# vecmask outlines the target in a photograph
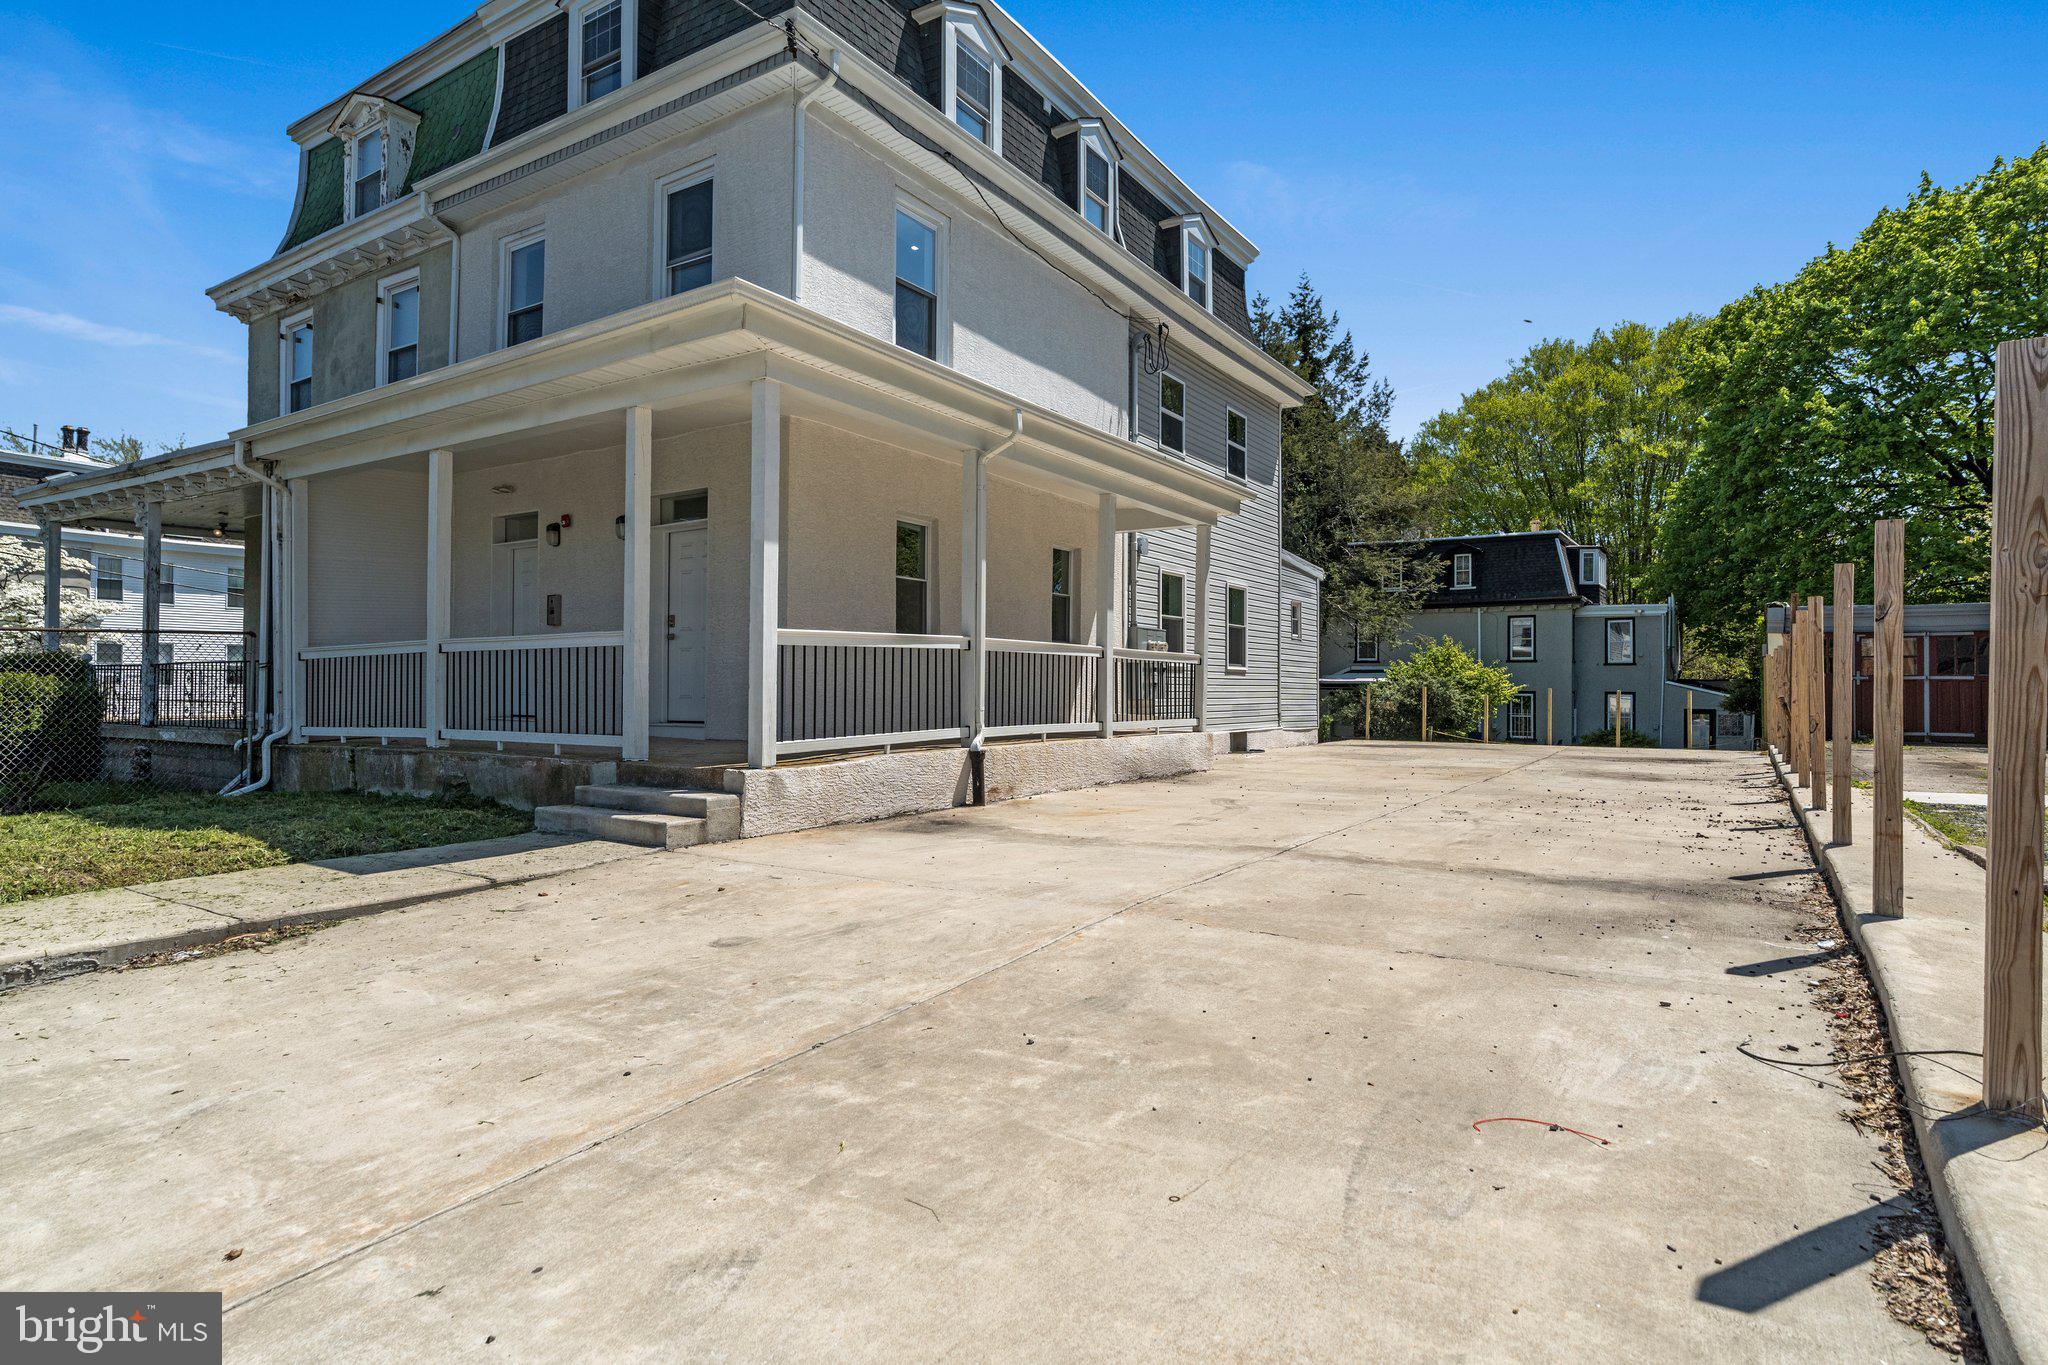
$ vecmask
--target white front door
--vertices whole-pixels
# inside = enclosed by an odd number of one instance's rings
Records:
[[[669,724],[702,725],[707,719],[706,560],[706,527],[702,524],[671,528],[666,531],[666,589],[656,606],[658,639],[665,636],[665,647],[661,652],[665,709],[661,716]]]
[[[493,634],[503,636],[539,633],[542,624],[537,587],[538,545],[532,542],[497,545],[493,547]]]

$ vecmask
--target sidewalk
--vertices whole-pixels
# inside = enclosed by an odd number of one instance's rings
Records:
[[[1917,1137],[1949,1243],[1960,1262],[1987,1347],[1996,1361],[2048,1362],[2048,1157],[2048,1131],[2037,1125],[1981,1115],[1980,1063],[1970,1057],[1908,1057],[1900,1067]],[[1904,858],[1905,916],[1880,920],[1871,913],[1873,804],[1869,791],[1851,788],[1854,844],[1829,846],[1832,814],[1812,811],[1781,765],[1777,766],[1817,862],[1837,898],[1884,1008],[1896,1050],[1980,1050],[1982,1045],[1982,1006],[1984,871],[1906,820]]]
[[[648,849],[537,833],[499,839],[179,879],[145,885],[31,900],[0,906],[0,991],[115,966],[139,957],[200,947],[240,935],[287,926],[334,921],[510,885],[650,853]]]

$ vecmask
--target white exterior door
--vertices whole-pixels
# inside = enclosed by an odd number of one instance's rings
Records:
[[[538,544],[528,542],[493,546],[493,634],[501,636],[535,634],[541,631],[541,611],[537,588]]]
[[[664,698],[663,720],[671,724],[702,725],[707,719],[706,560],[707,529],[701,524],[666,531],[666,587],[657,605],[657,639],[664,639],[665,648],[660,651],[662,662],[661,694]]]

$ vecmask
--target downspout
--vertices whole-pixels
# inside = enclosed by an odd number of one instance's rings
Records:
[[[791,302],[800,301],[805,232],[806,166],[806,125],[810,105],[838,82],[840,71],[840,53],[836,49],[830,54],[828,75],[796,101],[794,108],[793,147],[793,235],[790,284]]]
[[[1004,455],[1022,440],[1025,411],[1013,407],[1013,424],[1010,433],[991,449],[974,455],[982,470],[976,481],[976,505],[973,526],[964,530],[975,538],[976,574],[974,619],[969,623],[970,667],[975,677],[975,713],[970,718],[969,758],[973,805],[985,805],[984,756],[987,703],[987,663],[986,640],[987,575],[985,473],[988,464]]]
[[[460,357],[458,344],[459,332],[459,301],[461,284],[460,265],[460,234],[433,213],[425,202],[426,194],[422,190],[424,217],[449,234],[451,255],[450,267],[448,319],[447,364],[454,365]]]
[[[235,442],[232,465],[239,472],[267,486],[264,524],[265,546],[259,565],[262,579],[259,592],[258,667],[266,685],[264,690],[266,705],[273,694],[281,700],[270,712],[274,728],[260,740],[260,752],[250,751],[240,775],[218,793],[229,798],[259,789],[270,782],[272,745],[291,731],[284,713],[289,690],[278,684],[273,637],[280,619],[280,558],[273,548],[281,545],[290,494],[287,484],[248,462],[246,441]],[[253,732],[244,742],[254,740]]]

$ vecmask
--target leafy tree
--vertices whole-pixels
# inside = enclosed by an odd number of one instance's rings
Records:
[[[1873,519],[1907,518],[1907,595],[1914,601],[1967,601],[1987,593],[1995,346],[2004,339],[2048,332],[2048,145],[1954,188],[1935,186],[1925,177],[1903,207],[1885,209],[1848,247],[1831,247],[1783,284],[1756,289],[1695,329],[1688,341],[1687,395],[1703,414],[1700,450],[1660,535],[1658,583],[1679,595],[1714,647],[1752,656],[1765,603],[1791,595],[1830,591],[1833,562],[1855,562],[1868,585]]]
[[[1253,302],[1253,328],[1265,349],[1316,388],[1314,396],[1285,415],[1282,434],[1283,536],[1288,550],[1326,569],[1322,616],[1327,630],[1336,619],[1353,623],[1366,635],[1391,634],[1434,585],[1433,577],[1410,566],[1405,574],[1394,574],[1399,540],[1413,536],[1427,520],[1428,496],[1387,426],[1394,394],[1388,382],[1372,376],[1368,358],[1304,275],[1278,310],[1262,295]]]
[[[38,541],[16,536],[0,536],[0,631],[41,627],[43,619],[44,550]],[[84,585],[90,581],[91,566],[87,559],[66,549],[62,554],[64,588],[60,597],[61,620],[66,628],[85,629],[96,625],[100,618]],[[21,647],[21,640],[0,641],[0,648]]]
[[[1509,532],[1538,527],[1561,529],[1578,541],[1603,545],[1610,551],[1610,589],[1617,600],[1634,600],[1644,593],[1651,575],[1658,530],[1697,445],[1697,411],[1683,394],[1684,343],[1694,321],[1682,318],[1659,329],[1628,321],[1583,342],[1550,338],[1531,348],[1509,371],[1424,425],[1410,446],[1418,469],[1437,495],[1437,529],[1443,533]]]
[[[1432,733],[1461,736],[1479,733],[1485,713],[1507,705],[1522,689],[1505,666],[1483,664],[1455,640],[1446,637],[1421,646],[1404,659],[1387,664],[1383,680],[1371,689],[1375,731],[1384,732],[1383,716],[1400,728],[1419,732],[1423,690],[1427,687],[1429,726]]]

